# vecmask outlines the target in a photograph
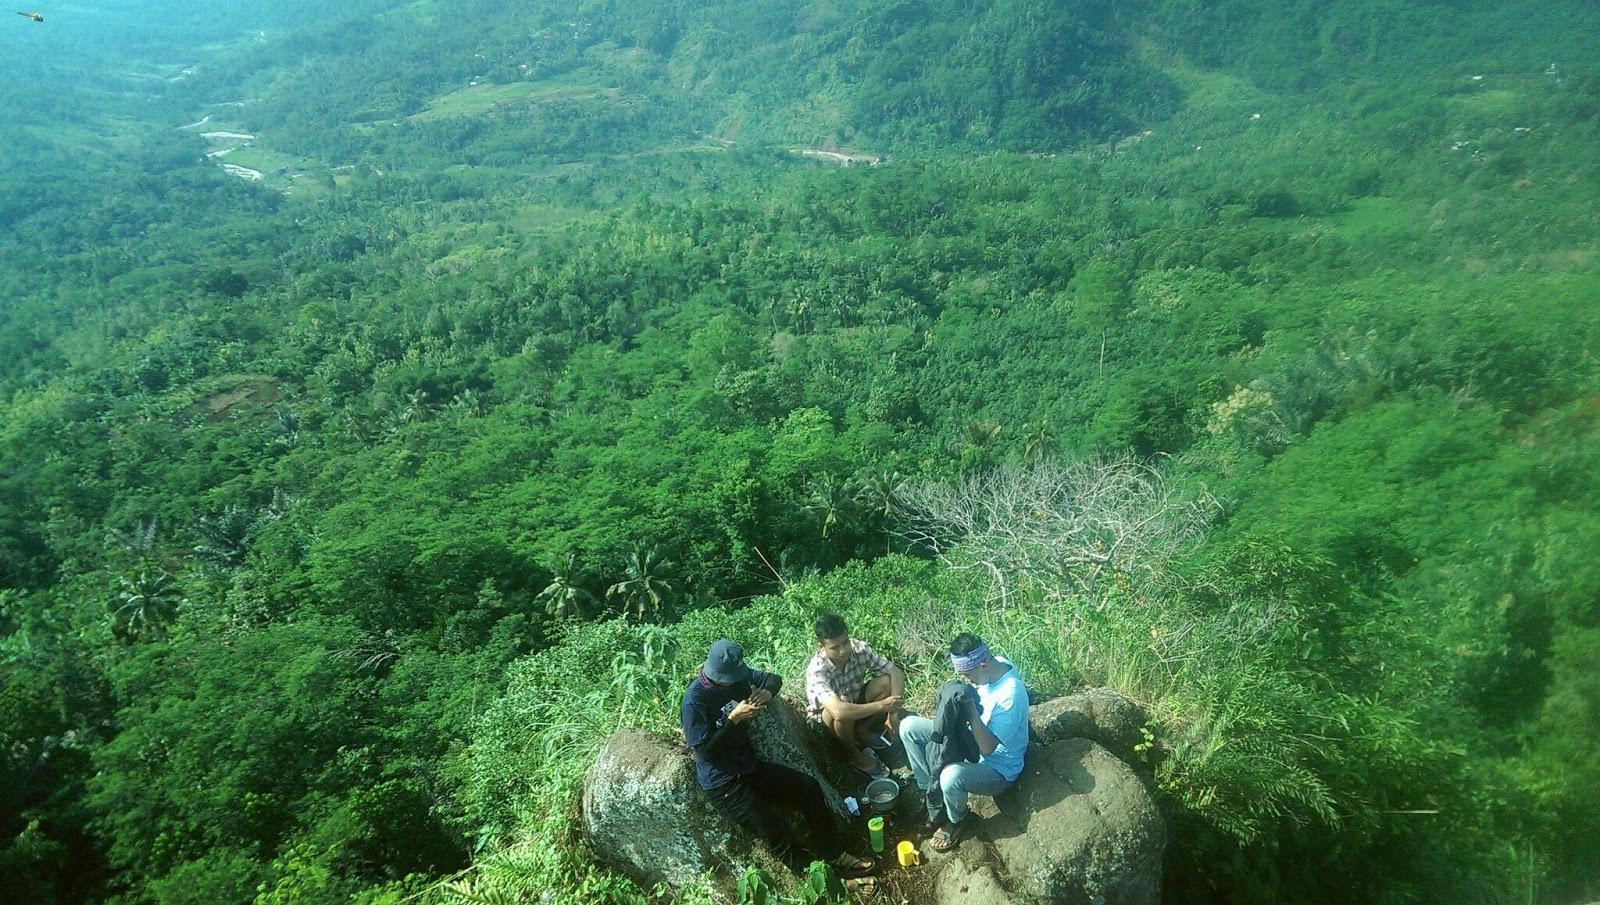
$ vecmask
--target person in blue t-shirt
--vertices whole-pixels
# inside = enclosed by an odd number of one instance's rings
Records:
[[[813,852],[848,876],[870,872],[874,862],[849,853],[840,842],[840,833],[816,780],[797,770],[760,760],[750,737],[750,722],[771,702],[783,683],[780,676],[746,666],[741,645],[726,638],[714,643],[698,676],[686,687],[679,710],[685,741],[694,753],[698,781],[716,809],[749,828],[793,868],[801,871],[810,860],[805,854]],[[809,839],[805,839],[779,809],[785,805],[801,812]]]
[[[968,798],[971,794],[995,796],[1009,788],[1020,775],[1029,739],[1029,695],[1014,665],[993,655],[983,640],[971,633],[961,633],[949,645],[953,669],[976,689],[976,701],[971,694],[961,696],[957,718],[969,728],[979,756],[976,763],[964,761],[937,765],[930,762],[929,747],[942,724],[916,714],[902,719],[900,731],[917,786],[926,792],[936,768],[945,814],[931,816],[929,829],[934,832],[930,845],[936,851],[950,851],[960,840],[969,811]]]

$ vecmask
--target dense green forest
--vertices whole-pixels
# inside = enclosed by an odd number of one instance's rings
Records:
[[[111,1],[62,5],[0,27],[0,619],[0,895],[15,902],[660,902],[597,863],[576,832],[579,782],[595,751],[619,725],[672,730],[678,693],[711,639],[728,634],[793,681],[811,650],[810,619],[834,609],[928,690],[944,676],[938,645],[960,630],[981,631],[1047,695],[1106,685],[1145,703],[1158,720],[1150,760],[1171,832],[1164,896],[1169,903],[1588,902],[1600,894],[1600,372],[1600,47],[1591,4],[1284,0],[653,2],[256,2],[170,7]],[[1120,551],[1089,570],[1060,556],[1080,508],[1035,487],[1112,488],[1087,539]],[[960,513],[1004,504],[1040,529],[1025,536]]]

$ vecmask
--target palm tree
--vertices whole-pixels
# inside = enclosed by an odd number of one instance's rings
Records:
[[[787,297],[784,311],[788,318],[788,325],[795,333],[804,334],[807,330],[811,312],[816,303],[816,292],[809,284],[803,284],[792,289]]]
[[[675,601],[680,595],[680,584],[671,574],[675,564],[663,558],[659,547],[639,547],[631,554],[624,570],[625,578],[607,589],[606,600],[617,600],[625,613],[634,615],[642,619],[647,613],[658,613],[663,605]]]
[[[120,640],[129,643],[147,640],[157,640],[165,637],[167,624],[176,614],[179,605],[184,602],[173,582],[172,576],[164,570],[141,569],[134,577],[119,577],[119,592],[107,605],[112,633]]]
[[[1027,432],[1024,439],[1024,459],[1031,463],[1037,463],[1051,456],[1056,450],[1057,444],[1055,440],[1050,434],[1048,424],[1044,422],[1039,422],[1026,427]]]
[[[853,498],[854,502],[866,513],[877,519],[887,520],[895,515],[898,509],[897,496],[904,486],[904,476],[897,470],[889,468],[880,468],[866,474],[858,480]]]
[[[887,553],[888,541],[892,538],[891,523],[899,512],[898,496],[905,487],[905,478],[899,471],[888,468],[881,468],[864,475],[856,485],[853,501],[869,518],[885,531]]]
[[[575,616],[585,618],[593,614],[598,608],[599,601],[595,596],[579,585],[585,570],[578,566],[574,552],[569,552],[552,567],[553,579],[534,599],[538,602],[543,602],[548,615],[560,617]]]
[[[841,482],[831,474],[826,473],[808,482],[807,489],[809,496],[802,509],[821,523],[823,539],[828,539],[833,529],[840,526],[844,522],[852,502],[852,489],[848,482]]]
[[[1002,423],[991,421],[973,420],[966,423],[966,444],[968,448],[983,450],[992,445],[1002,431]]]
[[[241,566],[255,539],[255,532],[261,520],[257,515],[238,504],[230,504],[218,516],[201,518],[196,528],[200,542],[193,547],[193,551],[206,565],[220,570]]]
[[[153,515],[147,522],[135,523],[131,529],[125,530],[110,529],[107,540],[120,546],[138,562],[145,563],[155,560],[159,554],[157,538],[157,519]]]
[[[299,445],[300,437],[300,421],[292,408],[286,403],[279,402],[276,413],[276,431],[278,436],[274,440],[275,444],[286,450],[293,450]]]
[[[964,470],[972,470],[986,468],[992,465],[997,448],[995,443],[1004,428],[1000,422],[981,420],[972,420],[965,423],[957,454]]]

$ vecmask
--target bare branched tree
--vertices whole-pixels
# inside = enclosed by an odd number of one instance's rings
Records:
[[[1099,606],[1104,600],[1104,582],[1137,583],[1160,574],[1175,555],[1191,549],[1199,541],[1216,503],[1210,497],[1187,494],[1154,466],[1124,457],[1061,463],[1050,461],[1006,465],[974,474],[954,484],[926,482],[902,489],[899,500],[906,514],[903,531],[909,541],[930,549],[956,569],[981,568],[991,576],[1002,606],[1018,583],[1036,587],[1051,595],[1078,595]]]

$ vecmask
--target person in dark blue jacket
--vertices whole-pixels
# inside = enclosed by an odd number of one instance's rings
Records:
[[[848,853],[840,841],[840,833],[816,780],[797,770],[760,760],[750,737],[750,724],[781,690],[782,677],[746,666],[741,645],[723,638],[714,643],[698,676],[686,688],[679,711],[686,744],[694,751],[697,779],[716,809],[749,828],[793,868],[803,870],[813,854],[849,875],[869,872],[874,862]],[[807,832],[802,834],[779,809],[787,806],[799,810]]]

